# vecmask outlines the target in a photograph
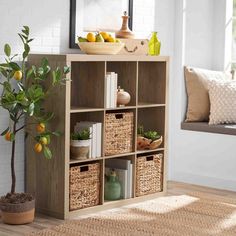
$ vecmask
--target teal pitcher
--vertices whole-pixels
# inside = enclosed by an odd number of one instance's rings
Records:
[[[151,39],[150,39],[148,44],[149,50],[148,54],[154,56],[154,55],[156,56],[160,54],[161,44],[161,43],[158,38],[157,36],[157,32],[152,32],[152,34]]]
[[[107,175],[107,180],[105,184],[105,188],[104,195],[105,200],[116,200],[120,199],[121,195],[121,186],[120,182],[119,182],[115,171],[111,171],[110,175],[108,177]]]

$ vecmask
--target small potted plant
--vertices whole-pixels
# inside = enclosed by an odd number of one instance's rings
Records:
[[[89,129],[84,129],[78,132],[75,132],[71,134],[71,145],[70,143],[71,158],[74,159],[81,160],[89,158],[90,140],[90,133]]]
[[[145,132],[144,129],[143,125],[139,126],[137,132],[138,135],[137,140],[137,149],[140,150],[153,150],[158,148],[161,144],[163,140],[162,136],[156,131],[154,131],[150,130]]]
[[[4,47],[5,56],[5,62],[0,64],[0,87],[2,87],[0,98],[0,107],[6,110],[9,115],[9,124],[1,134],[6,140],[11,143],[11,162],[10,166],[11,172],[11,187],[10,192],[0,198],[0,208],[3,222],[9,224],[23,224],[32,222],[34,220],[35,202],[34,196],[29,193],[16,193],[16,183],[15,162],[16,144],[18,133],[25,131],[26,134],[33,136],[35,140],[34,149],[37,154],[42,152],[46,159],[51,159],[53,154],[50,149],[50,141],[53,136],[59,136],[59,131],[50,130],[49,125],[54,116],[53,112],[44,109],[44,103],[56,86],[64,84],[65,78],[65,74],[69,72],[69,67],[62,69],[58,67],[54,70],[52,70],[47,59],[43,59],[40,66],[33,66],[28,67],[26,63],[30,48],[29,43],[33,40],[29,36],[29,27],[24,26],[22,32],[18,34],[23,44],[22,63],[18,63],[13,60],[17,55],[11,55],[11,47],[6,43]],[[32,121],[26,123],[25,119]],[[36,134],[31,131],[36,129]]]

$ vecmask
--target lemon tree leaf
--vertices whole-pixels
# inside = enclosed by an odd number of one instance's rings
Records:
[[[3,136],[9,131],[9,127],[7,127],[7,129],[2,132],[1,135],[2,136]]]
[[[5,44],[4,49],[4,53],[5,51],[6,56],[10,57],[11,53],[11,48],[9,44]]]
[[[46,158],[47,159],[51,159],[52,157],[52,153],[50,149],[46,146],[44,146],[43,151],[44,155]]]

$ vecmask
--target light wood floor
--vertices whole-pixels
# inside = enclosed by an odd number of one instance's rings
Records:
[[[42,230],[42,229],[58,225],[64,222],[62,221],[64,220],[60,220],[41,215],[38,215],[35,220],[34,223],[26,225],[16,226],[12,226],[4,224],[3,224],[0,219],[0,236],[21,236],[31,232],[34,231]],[[169,182],[168,185],[168,195],[176,195],[187,194],[193,192],[207,193],[209,196],[209,194],[213,196],[222,196],[225,198],[236,198],[236,192],[227,191],[223,190],[219,190],[211,188],[193,185],[189,184],[174,182]]]

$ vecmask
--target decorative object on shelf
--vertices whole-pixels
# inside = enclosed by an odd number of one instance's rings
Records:
[[[158,38],[157,36],[157,32],[152,32],[152,34],[151,39],[150,39],[148,44],[149,48],[148,54],[152,56],[156,56],[160,55],[161,43]]]
[[[129,29],[128,22],[129,16],[128,16],[126,11],[124,11],[124,15],[122,17],[122,26],[120,30],[115,33],[117,34],[115,34],[117,38],[121,38],[132,39],[134,38],[134,36],[133,32]]]
[[[34,138],[30,144],[30,148],[35,150],[35,154],[42,152],[46,159],[52,159],[52,153],[50,149],[50,141],[53,136],[59,136],[59,132],[53,130],[48,128],[50,121],[54,118],[54,113],[50,111],[50,106],[46,113],[44,105],[47,101],[50,101],[49,96],[54,89],[62,85],[65,81],[64,77],[69,71],[68,66],[63,69],[58,67],[54,70],[52,70],[47,59],[43,57],[39,65],[29,67],[26,63],[30,50],[29,43],[33,40],[29,36],[29,26],[23,26],[22,32],[18,34],[23,44],[22,63],[17,63],[13,60],[17,55],[11,55],[11,48],[9,44],[5,44],[4,49],[6,62],[0,65],[0,85],[3,87],[0,98],[0,106],[8,112],[9,116],[9,124],[1,134],[7,141],[11,143],[11,175],[12,179],[10,192],[0,198],[0,206],[2,221],[8,224],[23,224],[30,223],[34,220],[35,206],[35,200],[33,195],[29,193],[15,193],[16,185],[15,163],[16,145],[18,132],[23,130]],[[31,122],[25,123],[25,119]],[[34,133],[29,127],[33,127]],[[30,157],[35,159],[35,156]]]
[[[117,0],[113,1],[107,0],[99,1],[93,0],[87,1],[89,0],[70,0],[70,48],[78,48],[77,41],[77,36],[80,35],[84,36],[88,31],[95,32],[104,31],[115,32],[120,29],[120,17],[122,13],[126,10],[130,16],[128,24],[130,29],[132,30],[133,6],[133,0]]]
[[[120,39],[121,42],[125,44],[125,46],[117,53],[120,55],[148,55],[148,51],[149,47],[148,46],[149,40],[147,39]]]
[[[71,136],[70,150],[72,159],[83,160],[89,158],[90,140],[90,134],[91,136],[89,129],[84,129],[81,131],[76,133],[72,133]]]
[[[107,113],[105,116],[105,138],[104,142],[105,146],[105,156],[126,153],[132,152],[133,138],[133,134],[134,116],[133,112],[124,112],[122,113]]]
[[[117,177],[117,175],[115,171],[113,169],[110,174],[111,175],[106,176],[107,180],[105,184],[104,195],[105,200],[116,200],[120,199],[121,195],[121,185]]]
[[[162,165],[163,154],[159,153],[161,154],[156,154],[154,155],[137,157],[136,164],[136,196],[141,196],[158,192],[162,191],[163,188],[162,184],[163,180],[163,176]]]
[[[159,132],[153,131],[148,131],[144,132],[144,130],[143,126],[139,126],[138,128],[137,135],[138,133],[137,142],[137,149],[140,150],[152,150],[156,149],[161,145],[163,140],[162,136],[157,133]]]
[[[131,98],[130,94],[123,89],[122,90],[120,86],[118,86],[117,93],[117,106],[124,106],[128,104],[130,102]]]
[[[94,206],[99,204],[100,188],[100,163],[93,163],[86,165],[74,166],[70,167],[70,171],[69,175],[70,180],[69,191],[69,198],[70,196],[69,203],[70,211],[71,211],[88,207]]]

